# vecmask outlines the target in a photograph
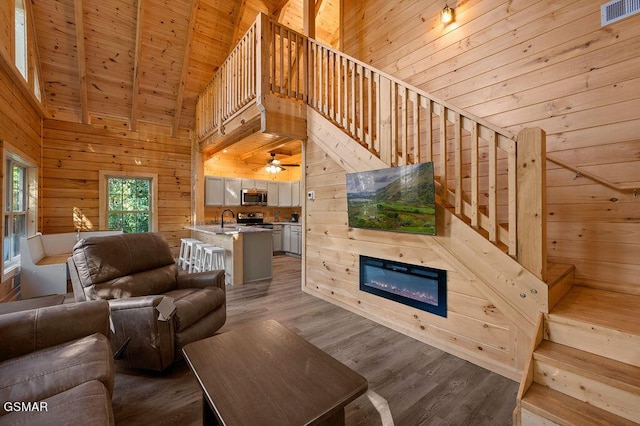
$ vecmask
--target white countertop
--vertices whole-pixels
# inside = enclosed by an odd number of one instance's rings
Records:
[[[223,228],[219,225],[204,225],[186,226],[185,229],[216,235],[234,235],[240,233],[272,232],[272,230],[263,228],[239,225],[235,224],[226,224]]]

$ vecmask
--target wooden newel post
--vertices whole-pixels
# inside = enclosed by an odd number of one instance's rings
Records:
[[[517,256],[520,264],[542,280],[546,282],[547,274],[546,184],[546,134],[541,128],[528,128],[523,130],[518,135],[517,144]]]
[[[269,17],[263,13],[260,13],[257,18],[256,23],[256,103],[261,112],[265,111],[264,105],[267,97],[270,92],[270,56],[271,32],[271,27]]]

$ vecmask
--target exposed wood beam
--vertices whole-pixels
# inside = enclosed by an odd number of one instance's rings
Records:
[[[74,3],[75,25],[76,31],[77,57],[78,71],[80,79],[80,95],[81,117],[82,123],[87,124],[88,122],[88,104],[86,66],[86,57],[84,35],[83,4],[83,0],[75,0]]]
[[[315,38],[315,20],[317,12],[319,8],[320,1],[316,4],[314,4],[314,0],[303,0],[303,34],[310,38]]]
[[[315,6],[315,10],[314,15],[316,18],[318,14],[321,6],[322,6],[323,2],[323,0],[316,0]]]
[[[274,8],[274,9],[271,14],[272,17],[274,17],[275,21],[279,23],[280,19],[282,13],[289,2],[289,0],[282,0],[280,4]]]
[[[286,137],[280,137],[259,147],[252,150],[246,152],[239,157],[241,160],[245,160],[256,155],[256,154],[275,149],[280,147],[286,144],[290,139]]]
[[[178,129],[180,121],[186,81],[188,74],[189,62],[192,49],[193,34],[195,33],[195,25],[196,17],[199,6],[200,0],[194,0],[192,4],[187,34],[187,39],[185,42],[184,55],[183,55],[181,75],[177,92],[175,112],[172,132],[174,137],[177,137]]]
[[[240,32],[240,26],[245,9],[246,5],[246,0],[242,0],[237,14],[235,19],[234,26],[234,33],[229,45],[227,52],[230,52],[234,48],[242,34]]]
[[[137,6],[136,25],[136,43],[134,61],[134,71],[132,87],[132,95],[131,97],[132,101],[131,108],[130,129],[135,132],[137,128],[138,102],[139,82],[140,62],[142,43],[142,36],[144,17],[143,0],[138,0]]]

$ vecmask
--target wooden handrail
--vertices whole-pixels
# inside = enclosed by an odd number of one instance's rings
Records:
[[[633,185],[617,184],[599,176],[559,159],[553,155],[547,154],[546,159],[556,164],[573,171],[577,173],[577,176],[583,176],[610,188],[620,192],[637,192],[640,186],[640,185]]]

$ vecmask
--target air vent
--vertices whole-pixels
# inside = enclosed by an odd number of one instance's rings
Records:
[[[605,26],[623,19],[636,14],[640,12],[640,0],[613,0],[601,6],[601,26]]]

